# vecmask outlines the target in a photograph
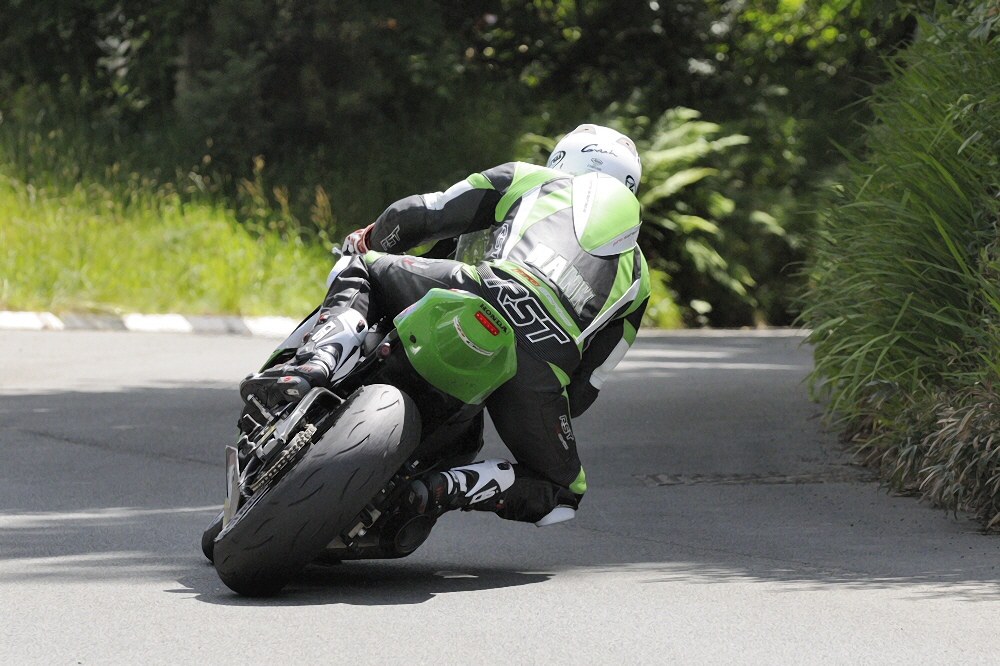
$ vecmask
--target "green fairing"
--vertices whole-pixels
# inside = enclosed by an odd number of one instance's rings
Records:
[[[482,299],[468,292],[435,288],[414,304],[395,317],[394,322],[410,363],[419,374],[433,386],[468,404],[480,404],[497,388],[516,373],[516,355],[515,340],[511,326],[496,310]]]

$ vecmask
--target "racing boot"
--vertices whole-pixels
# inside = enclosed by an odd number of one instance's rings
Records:
[[[514,483],[515,473],[512,464],[504,460],[486,460],[446,471],[432,473],[411,482],[407,500],[418,514],[440,514],[454,509],[496,511],[503,507],[506,490]]]
[[[240,383],[240,395],[249,404],[251,395],[269,409],[284,403],[296,403],[314,387],[327,385],[347,374],[359,360],[361,344],[365,337],[368,326],[363,316],[353,309],[347,309],[335,316],[321,315],[316,328],[307,337],[307,341],[298,351],[290,362],[270,368],[249,376]]]

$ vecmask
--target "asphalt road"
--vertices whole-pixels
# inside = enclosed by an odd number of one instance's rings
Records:
[[[407,559],[310,569],[275,600],[242,599],[227,591],[200,553],[198,539],[223,497],[222,447],[231,440],[238,408],[237,381],[264,359],[275,340],[185,334],[0,331],[0,664],[555,664],[986,664],[1000,661],[999,537],[981,535],[973,522],[888,493],[845,459],[833,434],[823,433],[819,407],[808,400],[803,383],[811,358],[796,336],[678,334],[641,337],[592,410],[575,423],[590,489],[576,521],[541,529],[478,513],[446,515],[423,547]],[[494,435],[485,455],[503,454]]]

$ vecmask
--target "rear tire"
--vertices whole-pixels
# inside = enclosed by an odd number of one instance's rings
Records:
[[[222,529],[223,512],[220,512],[213,521],[203,533],[201,540],[202,551],[205,556],[210,562],[214,562],[214,539],[218,536]]]
[[[280,591],[295,574],[322,552],[331,541],[350,526],[362,509],[385,485],[417,447],[420,435],[420,418],[413,401],[395,387],[387,385],[370,385],[357,390],[339,410],[335,423],[306,449],[300,460],[272,485],[241,508],[230,523],[214,540],[213,559],[220,578],[233,591],[245,596],[270,596]]]

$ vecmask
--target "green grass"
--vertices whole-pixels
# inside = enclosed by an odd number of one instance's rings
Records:
[[[302,315],[323,297],[325,277],[333,260],[320,243],[308,243],[293,229],[284,233],[252,233],[237,221],[235,213],[207,197],[191,201],[170,184],[158,185],[134,175],[128,183],[109,186],[85,180],[69,186],[56,183],[44,187],[22,181],[0,166],[0,309],[34,311],[177,312],[185,314]]]
[[[265,165],[262,157],[254,158],[247,179],[217,171],[209,154],[187,169],[172,167],[182,153],[168,130],[154,138],[142,133],[122,137],[78,118],[9,113],[0,115],[0,310],[70,312],[80,311],[301,316],[322,299],[326,275],[333,261],[328,249],[350,230],[368,224],[392,198],[439,187],[426,172],[401,170],[400,165],[421,161],[415,157],[432,152],[446,163],[485,166],[502,159],[498,137],[486,142],[495,148],[472,158],[459,152],[444,159],[427,141],[410,138],[391,154],[369,151],[363,159],[346,159],[344,168],[311,173],[312,182],[293,177],[295,188],[268,182],[311,171],[302,165]],[[663,327],[682,327],[682,318],[663,273],[654,271],[654,287],[644,325]],[[456,179],[467,175],[467,165],[448,177]]]
[[[68,114],[54,116],[46,104],[38,103],[36,113],[0,107],[0,196],[0,310],[176,312],[194,314],[302,315],[322,299],[326,275],[333,261],[329,248],[351,230],[370,223],[392,199],[435,187],[427,170],[404,168],[432,153],[438,163],[471,165],[462,169],[483,168],[500,159],[502,129],[516,120],[499,124],[487,142],[456,144],[416,134],[403,143],[392,139],[408,135],[404,128],[394,128],[394,135],[381,136],[376,126],[369,131],[395,150],[371,150],[371,137],[356,137],[333,162],[343,168],[316,168],[304,154],[301,163],[266,164],[262,157],[247,156],[247,178],[213,162],[211,142],[203,147],[207,153],[186,169],[176,167],[192,154],[176,129],[168,127],[120,133],[98,121]],[[474,123],[475,116],[451,124]],[[469,172],[455,171],[456,180]]]

